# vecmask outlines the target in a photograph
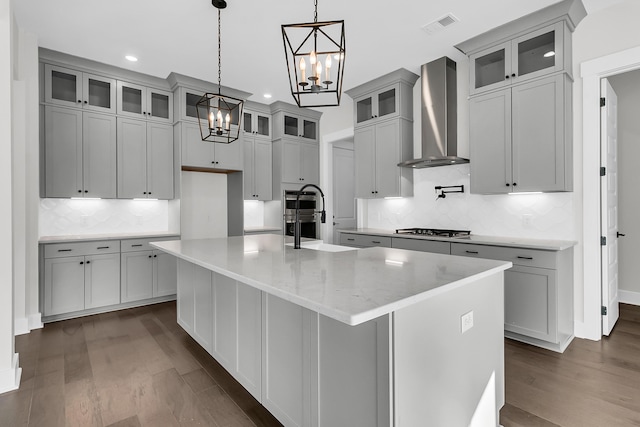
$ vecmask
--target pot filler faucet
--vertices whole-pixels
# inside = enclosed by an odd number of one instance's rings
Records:
[[[294,237],[294,249],[300,249],[301,233],[301,229],[299,213],[299,198],[301,193],[308,187],[312,187],[318,190],[322,198],[321,224],[326,222],[325,200],[323,191],[316,185],[312,184],[307,184],[300,188],[296,197],[295,212]]]

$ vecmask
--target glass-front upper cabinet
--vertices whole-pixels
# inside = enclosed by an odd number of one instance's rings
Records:
[[[127,116],[171,123],[173,119],[172,106],[173,108],[173,94],[169,92],[121,81],[117,81],[117,111],[119,115]]]
[[[271,118],[270,114],[260,113],[245,109],[243,113],[243,127],[245,134],[250,134],[268,139],[271,139]]]
[[[188,90],[183,88],[181,91],[182,95],[183,109],[183,114],[182,119],[189,121],[198,121],[198,114],[202,117],[207,117],[208,113],[208,109],[206,107],[198,106],[197,104],[205,93]],[[233,109],[230,119],[232,125],[237,127],[239,123],[238,109]]]
[[[398,114],[398,95],[399,89],[398,85],[394,85],[355,100],[355,110],[356,125],[360,124],[364,124],[370,121],[382,118],[390,118]]]
[[[317,121],[301,117],[285,114],[284,117],[284,134],[286,135],[298,137],[310,140],[317,140]]]
[[[558,23],[524,35],[502,44],[476,53],[470,56],[470,93],[474,94],[498,88],[563,70],[564,66],[564,53],[563,48],[564,30],[563,23]]]
[[[96,111],[114,113],[116,112],[116,80],[109,78],[48,64],[45,64],[45,102],[64,106],[80,108]]]

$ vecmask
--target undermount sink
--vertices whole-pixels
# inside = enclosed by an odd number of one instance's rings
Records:
[[[341,252],[346,251],[357,250],[357,248],[343,246],[325,243],[322,241],[315,240],[317,241],[313,241],[301,242],[301,248],[321,251],[330,252]],[[285,245],[292,247],[294,246],[294,243],[288,243]]]

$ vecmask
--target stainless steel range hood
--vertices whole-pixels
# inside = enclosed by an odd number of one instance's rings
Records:
[[[421,66],[421,130],[422,158],[405,161],[397,165],[401,167],[423,168],[465,163],[469,163],[468,159],[458,157],[457,136],[457,100],[456,77],[456,63],[448,57],[444,57]]]

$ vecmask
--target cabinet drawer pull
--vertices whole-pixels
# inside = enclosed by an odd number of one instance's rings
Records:
[[[356,239],[352,238],[347,238],[348,241],[353,241]]]
[[[71,249],[59,249],[58,252],[70,252],[73,250]]]
[[[531,260],[533,260],[533,257],[523,256],[517,256],[518,259]]]
[[[476,251],[465,250],[465,253],[472,254],[477,254],[480,252]]]
[[[372,241],[372,243],[378,244],[382,243],[379,241]]]
[[[102,247],[97,247],[97,249],[108,249],[111,247],[107,246],[100,246]]]
[[[131,247],[141,247],[144,245],[140,244],[135,244],[131,245]]]

